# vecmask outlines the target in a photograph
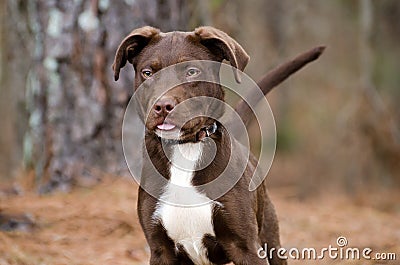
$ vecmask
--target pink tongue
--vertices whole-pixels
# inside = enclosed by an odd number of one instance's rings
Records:
[[[171,130],[175,128],[176,126],[172,124],[162,123],[164,124],[161,124],[157,125],[157,128],[161,130]]]

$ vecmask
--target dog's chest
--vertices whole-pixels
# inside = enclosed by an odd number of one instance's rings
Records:
[[[164,192],[161,197],[154,214],[155,218],[161,220],[168,235],[176,244],[182,245],[195,264],[211,264],[208,260],[206,254],[206,250],[203,245],[202,240],[205,234],[214,235],[212,220],[212,215],[213,205],[209,203],[198,206],[190,206],[187,202],[193,202],[193,204],[200,204],[208,201],[207,197],[196,190],[191,183],[196,164],[201,157],[202,143],[188,143],[175,146],[172,153],[169,184],[165,188]],[[182,203],[186,205],[178,205]]]

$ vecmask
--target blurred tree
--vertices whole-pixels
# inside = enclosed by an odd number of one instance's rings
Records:
[[[374,44],[374,36],[378,35],[379,24],[389,24],[388,29],[392,32],[398,31],[398,22],[393,21],[393,15],[386,16],[383,23],[375,22],[376,17],[380,10],[385,10],[385,5],[379,6],[378,2],[374,3],[370,0],[360,0],[360,42],[360,70],[361,68],[360,82],[364,98],[364,105],[357,114],[361,122],[362,129],[368,139],[366,144],[370,144],[374,153],[374,159],[379,165],[379,171],[375,179],[392,186],[395,180],[400,183],[399,175],[400,169],[400,131],[398,126],[400,118],[396,116],[397,112],[391,110],[390,102],[386,102],[378,90],[380,84],[376,84],[373,77],[379,68],[376,62],[377,55],[381,52],[376,42]],[[390,13],[400,13],[400,6],[394,2],[385,1],[387,5],[389,3],[392,9]],[[391,92],[394,97],[396,93]]]
[[[0,177],[8,177],[15,157],[11,151],[12,149],[12,143],[14,142],[13,135],[13,123],[12,106],[10,98],[12,97],[11,93],[11,89],[7,86],[7,77],[6,70],[7,66],[6,53],[6,42],[3,41],[6,36],[6,29],[5,25],[6,19],[6,4],[2,1],[0,4],[0,34],[1,38],[0,45],[0,92],[1,95],[0,100],[0,113],[4,114],[6,113],[9,115],[3,115],[1,128],[2,132],[0,135],[0,171],[2,174]]]
[[[358,142],[359,146],[357,163],[353,163],[348,166],[350,172],[344,180],[347,190],[353,193],[355,189],[362,189],[367,185],[389,187],[400,184],[400,135],[399,124],[400,116],[396,113],[395,91],[390,91],[390,82],[383,82],[376,77],[383,70],[388,79],[399,78],[391,73],[392,69],[385,66],[385,62],[392,60],[393,55],[398,54],[400,50],[396,47],[389,49],[385,46],[390,45],[393,41],[391,37],[387,36],[383,38],[386,32],[395,32],[398,25],[390,23],[392,16],[381,16],[388,4],[393,9],[390,13],[400,12],[400,5],[395,5],[396,1],[387,1],[377,2],[369,0],[358,0],[358,60],[359,76],[358,85],[359,89],[351,101],[352,109],[347,116],[349,120],[346,124],[350,126],[350,121],[355,125],[356,133],[346,129],[347,136],[352,140],[353,144]]]
[[[189,30],[188,26],[189,26],[188,22],[190,18],[191,14],[191,9],[189,5],[191,5],[195,2],[191,1],[179,0],[156,0],[152,1],[142,0],[138,0],[138,3],[142,10],[142,16],[145,24],[151,25],[160,29],[163,31],[180,30]]]
[[[126,168],[122,154],[121,139],[122,119],[125,107],[132,93],[132,69],[124,69],[120,82],[114,83],[111,66],[116,48],[124,36],[134,28],[148,24],[159,27],[163,30],[182,28],[187,30],[192,9],[197,7],[180,0],[154,1],[67,0],[63,1],[45,0],[28,1],[18,0],[7,0],[6,5],[8,16],[2,27],[2,31],[17,32],[5,40],[10,67],[1,71],[9,78],[9,88],[18,90],[19,95],[14,102],[22,101],[25,108],[19,110],[26,118],[21,134],[19,138],[23,144],[15,147],[23,149],[25,167],[33,169],[40,192],[47,192],[57,189],[68,190],[72,183],[89,184],[97,181],[103,172],[121,173]],[[2,65],[7,61],[2,59]]]
[[[293,14],[287,11],[287,1],[277,0],[266,0],[264,3],[266,26],[269,38],[271,40],[272,46],[279,58],[284,58],[286,55],[286,49],[288,29],[288,25],[294,22]],[[295,143],[295,135],[292,126],[289,124],[292,122],[289,113],[290,109],[289,106],[292,102],[290,90],[288,89],[288,85],[284,83],[277,99],[277,105],[278,109],[275,114],[277,118],[277,126],[279,126],[279,130],[277,132],[277,151],[290,151]]]
[[[111,65],[115,48],[124,35],[142,22],[141,17],[132,15],[136,7],[128,1],[119,1],[112,4],[108,1],[20,1],[18,5],[10,3],[14,20],[26,23],[30,35],[21,35],[26,41],[27,49],[30,53],[32,62],[27,76],[26,103],[29,120],[27,131],[24,137],[24,153],[26,166],[34,169],[41,192],[48,192],[55,188],[68,189],[74,180],[94,182],[99,176],[92,169],[97,168],[117,173],[123,162],[120,140],[120,129],[123,112],[132,87],[131,78],[125,78],[121,83],[115,84],[112,81]],[[23,58],[15,56],[16,60]]]

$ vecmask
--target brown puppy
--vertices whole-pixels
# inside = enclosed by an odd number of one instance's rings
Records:
[[[268,197],[265,182],[254,192],[249,191],[249,186],[257,161],[253,156],[246,156],[242,146],[228,134],[227,130],[218,122],[218,118],[225,112],[221,104],[195,102],[179,109],[178,105],[186,100],[207,97],[224,101],[224,90],[217,83],[219,79],[219,68],[206,68],[200,63],[190,63],[195,60],[206,60],[220,62],[226,58],[234,68],[244,70],[249,58],[243,48],[225,33],[212,27],[201,27],[192,32],[176,32],[162,33],[157,29],[150,27],[143,27],[133,31],[120,43],[113,66],[116,81],[119,77],[120,69],[129,61],[135,68],[135,91],[143,84],[147,87],[141,91],[139,98],[141,103],[140,114],[145,125],[145,152],[139,192],[138,211],[140,222],[151,250],[150,265],[185,264],[225,264],[231,262],[235,264],[266,264],[266,261],[257,256],[257,250],[266,243],[269,248],[279,249],[280,245],[278,224],[274,208]],[[150,85],[156,80],[156,73],[165,68],[183,62],[189,62],[175,73],[185,81],[162,94],[160,85]],[[202,186],[215,180],[222,174],[236,176],[239,171],[240,176],[232,189],[209,203],[202,203],[213,197],[214,190],[207,189]],[[202,162],[207,160],[211,149],[210,140],[215,144],[215,156],[207,165],[201,166]],[[203,114],[186,122],[186,114],[201,109]],[[194,207],[184,207],[177,204],[192,200],[200,205]],[[203,75],[211,76],[216,83],[195,80]],[[272,264],[287,264],[275,255],[268,261]],[[157,183],[152,177],[158,173],[168,181]],[[184,169],[178,165],[182,160],[186,160]],[[240,83],[240,75],[235,71],[235,78]],[[231,161],[233,166],[226,167]],[[239,169],[244,165],[244,171]],[[183,186],[184,190],[176,187]]]

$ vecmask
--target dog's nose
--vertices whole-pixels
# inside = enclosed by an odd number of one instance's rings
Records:
[[[154,112],[157,114],[163,114],[161,113],[167,114],[171,112],[174,108],[176,105],[175,101],[173,98],[167,97],[163,97],[157,101],[154,106]]]

